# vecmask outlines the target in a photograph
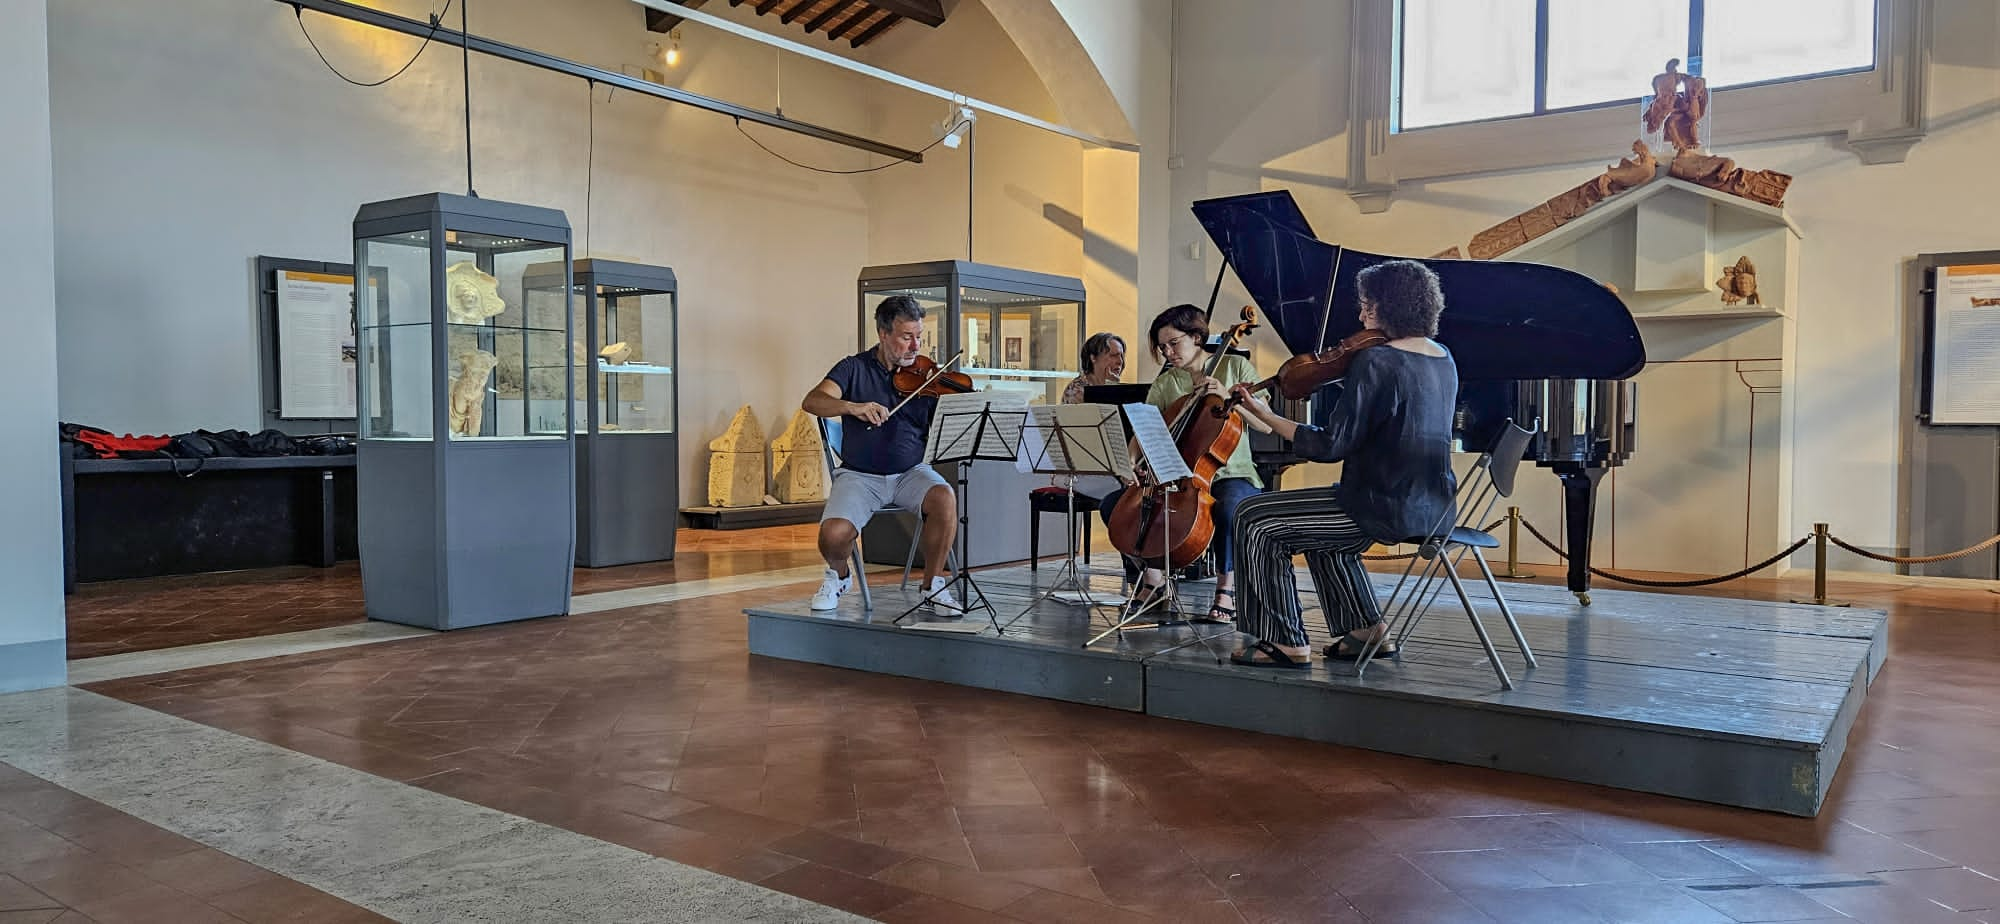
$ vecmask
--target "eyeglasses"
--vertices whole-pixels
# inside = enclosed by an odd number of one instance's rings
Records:
[[[1159,348],[1164,353],[1173,353],[1178,352],[1180,345],[1189,341],[1190,338],[1183,336],[1178,336],[1166,340],[1160,343]]]

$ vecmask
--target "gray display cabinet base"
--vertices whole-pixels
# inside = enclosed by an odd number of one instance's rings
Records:
[[[365,607],[369,618],[435,629],[455,629],[567,613],[572,587],[572,539],[567,530],[523,531],[520,523],[568,523],[573,500],[565,455],[574,451],[568,440],[459,441],[440,463],[438,445],[430,441],[363,440],[359,448],[359,501]]]
[[[624,433],[593,436],[579,434],[576,438],[578,457],[577,543],[575,564],[595,568],[674,559],[678,518],[677,435],[670,433]]]

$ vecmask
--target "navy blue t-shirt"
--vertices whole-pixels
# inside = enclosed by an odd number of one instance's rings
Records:
[[[883,475],[900,474],[914,468],[922,461],[927,432],[935,410],[936,398],[915,398],[879,427],[871,427],[866,421],[850,416],[842,416],[841,445],[836,447],[844,467],[865,473]],[[858,403],[876,402],[886,408],[895,408],[901,398],[893,386],[893,372],[882,365],[876,350],[872,348],[840,360],[825,376],[840,388],[842,400]]]

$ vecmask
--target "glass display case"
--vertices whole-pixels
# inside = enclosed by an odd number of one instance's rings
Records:
[[[599,259],[577,259],[569,279],[582,322],[582,336],[574,344],[578,471],[576,564],[590,568],[673,559],[678,512],[677,280],[671,268]],[[563,263],[530,266],[524,284],[530,294],[559,290],[566,280]]]
[[[963,350],[958,369],[970,375],[976,389],[1026,391],[1031,404],[1059,404],[1063,390],[1080,372],[1080,346],[1086,335],[1085,290],[1079,279],[966,261],[951,260],[863,268],[858,281],[858,350],[877,343],[873,312],[882,300],[894,295],[911,295],[927,308],[924,351],[941,363]],[[1029,528],[1026,491],[1049,484],[1048,477],[1019,473],[1010,463],[978,462],[971,467],[966,498],[968,525],[979,532],[969,551],[972,567],[1028,558]],[[905,518],[875,517],[865,529],[863,546],[869,562],[902,565],[916,525]]]
[[[574,538],[573,394],[570,285],[531,289],[525,283],[529,266],[569,268],[569,226],[560,211],[446,194],[429,194],[361,206],[354,223],[358,349],[358,526],[366,610],[370,617],[442,630],[558,614],[568,610]]]
[[[939,261],[864,268],[860,276],[859,342],[863,348],[876,342],[873,317],[875,306],[891,295],[914,296],[930,312],[925,329],[925,351],[940,363],[963,349],[959,369],[970,375],[978,389],[1027,391],[1031,404],[1059,404],[1063,390],[1079,372],[1079,351],[1085,335],[1085,295],[1081,280],[966,261]]]

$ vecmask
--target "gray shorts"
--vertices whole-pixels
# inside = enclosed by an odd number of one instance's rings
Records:
[[[918,513],[921,509],[924,498],[933,487],[948,486],[944,478],[928,465],[919,465],[899,475],[878,475],[845,469],[835,470],[824,507],[821,522],[832,519],[845,519],[859,529],[866,525],[874,513],[889,506]]]

